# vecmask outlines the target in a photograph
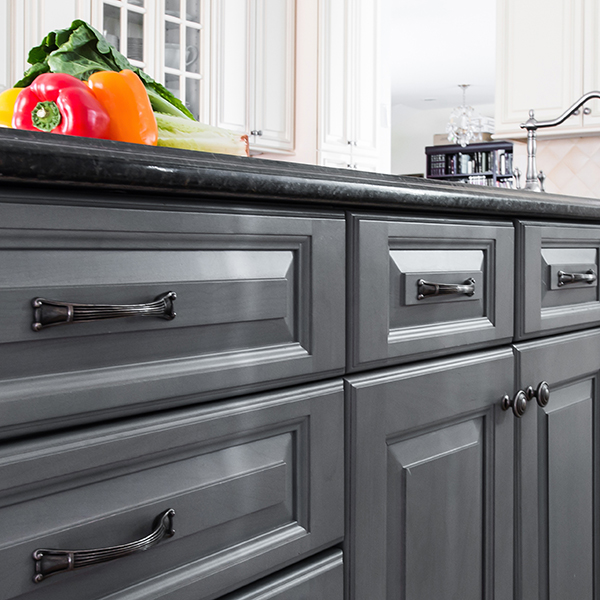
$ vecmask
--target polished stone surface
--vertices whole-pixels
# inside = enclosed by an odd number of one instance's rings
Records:
[[[293,163],[145,146],[109,141],[0,128],[0,186],[16,188],[34,185],[74,190],[91,188],[97,191],[141,192],[150,199],[154,196],[177,198],[177,202],[209,199],[253,201],[285,208],[298,205],[334,209],[433,212],[437,214],[494,215],[505,217],[538,217],[583,220],[600,220],[600,200],[434,181],[416,178],[377,174]]]

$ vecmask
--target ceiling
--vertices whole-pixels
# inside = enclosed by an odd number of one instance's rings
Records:
[[[458,84],[470,84],[467,93],[467,101],[470,105],[493,104],[495,88],[495,42],[496,0],[388,0],[387,5],[391,13],[389,38],[392,94],[392,104],[401,104],[417,109],[449,108],[461,104],[463,94]]]

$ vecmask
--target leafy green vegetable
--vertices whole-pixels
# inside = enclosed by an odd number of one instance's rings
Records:
[[[187,149],[218,153],[248,156],[248,139],[246,135],[242,135],[228,130],[170,115],[155,113],[158,127],[158,146]]]
[[[194,120],[193,116],[183,103],[164,87],[138,68],[134,66],[95,29],[82,20],[75,20],[68,29],[55,30],[49,33],[42,41],[40,45],[31,49],[28,56],[28,62],[32,65],[24,74],[22,79],[16,83],[13,87],[25,87],[32,83],[38,75],[48,72],[57,72],[70,74],[81,80],[86,80],[95,72],[108,70],[115,71],[130,69],[140,77],[146,88],[154,111]]]

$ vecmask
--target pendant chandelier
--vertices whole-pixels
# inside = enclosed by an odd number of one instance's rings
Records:
[[[458,86],[462,89],[463,95],[463,100],[462,105],[452,110],[446,129],[449,141],[454,144],[459,144],[463,147],[472,142],[482,141],[482,131],[481,118],[472,107],[467,105],[466,100],[466,91],[469,86],[468,84],[462,84]]]

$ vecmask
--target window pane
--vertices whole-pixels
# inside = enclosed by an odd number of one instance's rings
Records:
[[[166,0],[165,7],[165,14],[175,17],[180,17],[180,0]]]
[[[179,69],[181,68],[180,51],[180,30],[178,24],[166,21],[165,24],[165,66],[170,68]]]
[[[139,61],[144,61],[143,50],[143,14],[131,11],[128,11],[128,33],[127,54],[128,58]]]
[[[130,5],[131,4],[137,6],[143,7],[144,5],[144,0],[128,0]]]
[[[200,89],[200,80],[196,79],[186,78],[186,106],[192,113],[196,120],[200,119],[199,118],[199,111]]]
[[[186,7],[186,19],[191,22],[200,23],[200,0],[187,0]]]
[[[186,27],[186,71],[198,74],[200,73],[200,62],[199,58],[200,52],[200,32],[197,28]]]
[[[110,44],[120,51],[120,12],[119,8],[104,3],[103,10],[103,34],[109,44]]]
[[[182,97],[181,96],[180,91],[180,80],[179,76],[167,73],[165,76],[165,87],[178,98]]]

